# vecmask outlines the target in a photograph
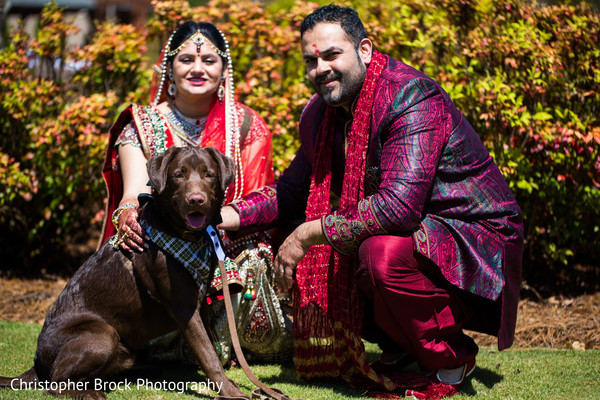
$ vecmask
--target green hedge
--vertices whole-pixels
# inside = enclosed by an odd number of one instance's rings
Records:
[[[239,99],[262,114],[273,132],[277,174],[289,163],[298,145],[297,121],[310,93],[299,48],[299,23],[318,4],[280,0],[266,5],[248,0],[237,2],[213,0],[205,6],[191,7],[187,1],[153,1],[154,11],[144,33],[125,25],[102,24],[86,48],[66,52],[63,41],[73,27],[63,20],[62,12],[52,3],[46,7],[37,37],[27,38],[21,30],[11,33],[10,45],[0,52],[0,122],[3,132],[0,144],[0,203],[1,253],[15,255],[4,259],[1,269],[37,271],[76,253],[79,245],[97,239],[105,194],[100,172],[107,130],[120,109],[131,101],[148,102],[146,88],[157,49],[181,19],[210,20],[222,29],[230,39]],[[599,270],[596,254],[600,239],[600,68],[600,13],[585,4],[544,6],[522,0],[382,0],[378,2],[351,1],[338,3],[357,8],[378,50],[410,63],[442,84],[477,131],[503,171],[525,215],[526,250],[524,257],[524,277],[531,286],[540,287],[556,280],[573,281],[580,264]],[[88,67],[71,76],[51,68],[55,58],[87,62]],[[26,50],[39,55],[36,68],[27,68]]]

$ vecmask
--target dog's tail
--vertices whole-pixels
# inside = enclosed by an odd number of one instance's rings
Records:
[[[12,377],[4,377],[0,376],[0,387],[9,387],[19,389],[23,387],[23,385],[29,387],[33,384],[36,384],[39,380],[36,371],[34,367],[30,368],[30,369],[19,376],[11,378]]]

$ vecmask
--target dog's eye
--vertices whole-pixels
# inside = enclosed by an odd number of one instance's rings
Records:
[[[176,178],[181,179],[185,177],[183,172],[177,172],[175,173],[174,173],[173,177]]]
[[[205,177],[210,178],[215,178],[216,176],[216,174],[212,172],[207,172],[205,176]]]

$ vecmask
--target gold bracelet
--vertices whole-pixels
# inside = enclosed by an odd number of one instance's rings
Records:
[[[121,244],[125,239],[129,237],[127,233],[125,233],[121,236],[118,236],[118,233],[114,235],[109,239],[109,244],[111,245],[113,249],[118,250],[119,250]]]
[[[118,207],[113,213],[111,218],[113,225],[115,228],[118,233],[119,227],[119,219],[121,215],[125,209],[133,209],[138,207],[135,203],[124,203],[124,204]]]

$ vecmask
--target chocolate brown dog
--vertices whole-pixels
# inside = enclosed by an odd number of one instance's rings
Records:
[[[213,274],[217,259],[208,251],[203,252],[207,257],[194,272],[185,269],[181,260],[151,240],[148,249],[141,253],[128,253],[115,249],[107,242],[83,264],[67,284],[47,316],[39,337],[33,368],[16,378],[0,378],[0,386],[15,386],[22,382],[70,382],[66,389],[49,391],[53,395],[86,399],[106,399],[105,393],[83,383],[107,379],[132,367],[139,351],[147,341],[177,329],[181,332],[209,380],[222,384],[220,395],[247,398],[225,374],[198,312],[198,305]],[[142,225],[148,234],[170,239],[185,239],[175,243],[192,243],[205,250],[211,241],[203,239],[203,232],[207,225],[216,225],[220,220],[220,210],[226,190],[234,176],[234,165],[231,159],[212,148],[183,148],[171,147],[163,154],[148,160],[148,172],[153,190],[153,198],[144,207],[141,217]]]

